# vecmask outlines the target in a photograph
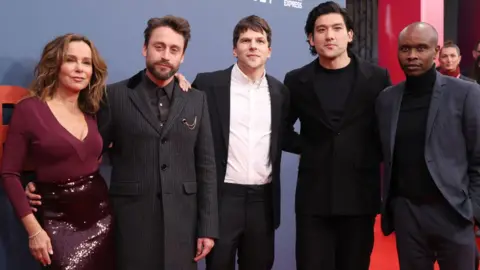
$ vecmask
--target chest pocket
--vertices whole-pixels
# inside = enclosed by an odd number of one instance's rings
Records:
[[[197,136],[199,130],[202,117],[201,111],[198,105],[188,101],[184,104],[182,104],[183,109],[178,107],[177,108],[178,104],[172,104],[170,108],[169,115],[168,119],[163,128],[164,133],[166,138],[173,140],[182,145],[182,147],[193,147],[195,144]]]

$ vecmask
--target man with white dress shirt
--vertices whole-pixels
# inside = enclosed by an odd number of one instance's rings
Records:
[[[192,86],[205,92],[210,114],[216,161],[219,199],[220,229],[220,237],[207,259],[207,270],[234,270],[237,251],[239,269],[258,270],[272,269],[274,259],[274,233],[280,222],[280,192],[281,132],[283,128],[289,101],[288,91],[282,83],[266,73],[265,64],[271,53],[271,30],[267,22],[258,16],[253,15],[241,19],[233,31],[233,53],[238,62],[227,69],[197,75]]]

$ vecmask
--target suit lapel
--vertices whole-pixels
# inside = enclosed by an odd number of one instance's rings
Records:
[[[305,73],[300,76],[300,82],[308,87],[311,87],[313,91],[317,97],[317,102],[319,110],[319,120],[328,128],[333,130],[333,128],[327,118],[321,102],[322,96],[321,98],[320,91],[324,90],[315,77],[315,68],[317,64],[318,58],[317,58],[309,64],[305,69]]]
[[[272,80],[268,74],[266,77],[268,82],[268,86],[270,95],[271,119],[271,132],[270,153],[269,153],[272,164],[274,163],[276,155],[273,153],[277,153],[278,139],[279,134],[278,133],[281,122],[282,114],[281,109],[281,105],[282,99],[280,90],[274,86],[273,79]]]
[[[177,82],[175,81],[171,106],[169,110],[168,117],[166,122],[161,133],[161,137],[163,138],[168,132],[171,128],[173,124],[177,120],[179,115],[183,110],[185,106],[186,102],[186,98],[185,95],[186,93],[181,90]]]
[[[129,93],[129,97],[132,101],[134,105],[146,120],[159,135],[161,134],[161,129],[159,125],[158,120],[155,116],[151,110],[149,105],[146,100],[144,93],[142,93],[143,89],[141,87],[142,76],[144,71],[141,71],[128,80],[127,86],[132,90]]]
[[[219,117],[223,138],[227,150],[228,148],[229,141],[230,119],[230,96],[231,78],[231,74],[233,66],[222,72],[218,79],[213,92],[216,100],[216,104],[217,112]]]
[[[363,100],[360,96],[368,94],[363,90],[368,89],[368,81],[371,76],[371,72],[370,69],[365,67],[359,59],[358,57],[352,55],[352,61],[355,61],[356,65],[356,77],[354,81],[354,84],[345,102],[345,108],[343,116],[340,122],[339,128],[341,129],[348,120],[354,115],[356,110]]]
[[[396,134],[399,115],[401,105],[404,91],[405,89],[405,83],[403,82],[396,87],[391,91],[391,96],[392,101],[391,104],[392,104],[390,114],[390,122],[389,120],[390,126],[390,159],[391,161],[392,157],[395,145]]]
[[[426,136],[426,140],[427,142],[431,134],[433,127],[438,111],[441,99],[442,93],[442,86],[444,85],[444,81],[441,75],[437,72],[436,78],[433,91],[429,109],[427,123]]]

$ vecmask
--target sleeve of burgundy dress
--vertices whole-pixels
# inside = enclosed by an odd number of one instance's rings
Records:
[[[10,200],[19,218],[23,218],[24,217],[32,212],[20,180],[20,175],[28,151],[29,139],[27,132],[26,126],[28,122],[27,114],[25,112],[25,103],[21,102],[15,106],[10,123],[4,148],[1,169],[1,181],[8,197]]]

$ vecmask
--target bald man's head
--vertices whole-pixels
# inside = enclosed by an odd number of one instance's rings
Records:
[[[400,32],[398,40],[400,41],[405,35],[420,34],[424,35],[426,39],[428,39],[435,47],[438,43],[438,33],[436,29],[430,24],[423,22],[416,22],[411,24],[406,27]]]
[[[398,39],[398,58],[401,66],[407,76],[417,76],[426,72],[433,67],[435,59],[440,48],[438,44],[438,33],[432,25],[422,22],[417,22],[409,25],[400,32]]]

